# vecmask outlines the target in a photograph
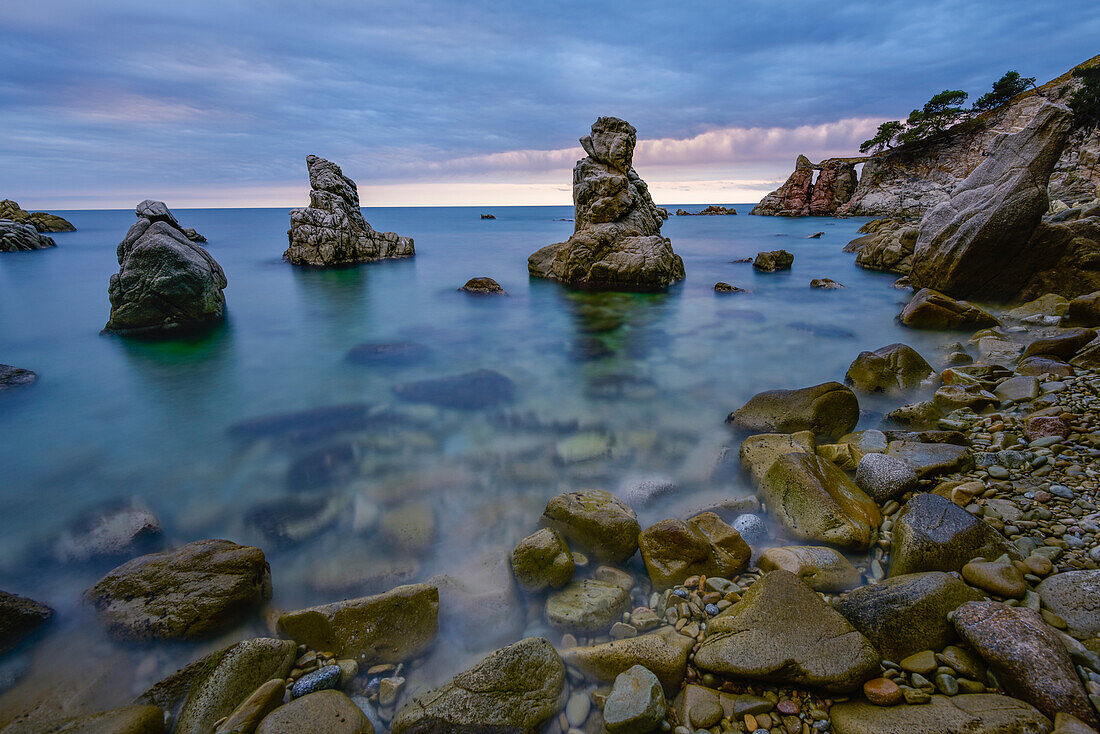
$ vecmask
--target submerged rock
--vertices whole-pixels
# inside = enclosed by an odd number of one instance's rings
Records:
[[[493,550],[465,562],[452,573],[435,575],[427,580],[439,589],[439,622],[441,638],[454,641],[468,650],[483,651],[513,641],[521,636],[524,628],[525,610],[513,574],[507,552]]]
[[[661,590],[680,584],[689,576],[701,574],[726,578],[731,578],[746,568],[752,552],[737,530],[728,525],[712,512],[705,512],[686,521],[671,519],[659,522],[643,530],[638,539],[640,550],[654,588]]]
[[[309,155],[306,160],[311,186],[310,207],[291,210],[291,226],[288,232],[289,245],[283,256],[291,264],[318,267],[339,267],[386,259],[411,257],[415,254],[413,240],[391,232],[381,233],[373,230],[362,216],[356,184],[344,175],[338,165],[317,156]]]
[[[349,362],[371,366],[403,366],[426,361],[431,355],[431,349],[423,345],[412,342],[364,342],[349,350],[346,357]]]
[[[630,596],[619,585],[595,579],[573,580],[569,585],[548,595],[545,607],[546,617],[551,626],[559,630],[593,636],[605,634],[614,623],[621,620],[623,613],[630,610]]]
[[[280,633],[316,650],[332,651],[337,657],[354,659],[363,667],[376,664],[404,662],[419,656],[433,645],[438,629],[439,592],[436,587],[425,583],[398,587],[382,594],[337,602],[286,613],[280,616],[277,623]]]
[[[53,610],[46,605],[22,596],[0,591],[0,655],[6,652],[47,622],[53,617]]]
[[[767,573],[752,585],[742,599],[709,622],[704,640],[696,653],[695,664],[699,669],[717,674],[790,685],[809,686],[833,692],[854,691],[879,672],[879,657],[869,641],[807,585],[788,571],[776,570]]]
[[[126,334],[157,335],[206,328],[224,319],[226,277],[221,267],[205,249],[190,241],[164,203],[145,199],[136,209],[138,220],[130,229],[116,250],[120,271],[110,277],[109,293],[112,309],[105,330]]]
[[[0,364],[0,392],[15,387],[32,384],[39,378],[36,373],[30,370],[15,367],[10,365]]]
[[[6,219],[0,218],[0,252],[7,252],[28,251],[40,249],[45,249],[56,246],[53,239],[39,232],[32,224],[25,224]]]
[[[663,219],[652,199],[646,185],[631,166],[637,131],[628,123],[615,117],[601,117],[593,124],[591,134],[581,138],[581,144],[588,156],[577,163],[572,174],[575,206],[575,231],[567,241],[542,248],[528,258],[530,276],[553,279],[580,288],[638,291],[660,291],[684,277],[683,261],[673,250],[670,240],[659,235]]]
[[[510,403],[515,400],[515,383],[509,378],[497,371],[488,369],[482,369],[474,371],[446,377],[430,379],[398,385],[392,389],[399,399],[409,402],[430,404],[439,407],[466,410],[473,410]]]
[[[124,555],[132,556],[154,548],[149,547],[159,542],[163,532],[159,520],[147,507],[135,501],[110,503],[89,510],[62,532],[54,545],[54,555],[61,562],[84,562],[94,559],[118,557]]]
[[[796,433],[802,431],[811,431],[820,436],[836,437],[850,432],[859,420],[859,405],[855,394],[848,388],[836,382],[828,382],[815,386],[792,390],[779,389],[762,392],[755,395],[746,403],[727,417],[727,423],[743,430],[756,433]]]
[[[564,703],[565,666],[553,647],[544,638],[528,638],[495,652],[439,689],[416,695],[398,711],[392,723],[392,734],[471,731],[513,732],[517,734],[536,734],[547,720],[560,711]]]
[[[201,540],[173,550],[137,557],[111,571],[86,593],[86,598],[92,603],[113,637],[126,640],[181,639],[196,639],[215,635],[237,624],[250,615],[271,595],[269,568],[263,552],[255,547],[238,545],[226,540]]]

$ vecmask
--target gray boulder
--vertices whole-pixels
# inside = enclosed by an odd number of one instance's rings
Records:
[[[575,231],[567,241],[547,246],[533,253],[527,261],[531,277],[547,278],[580,288],[637,291],[659,291],[684,277],[683,261],[673,250],[670,240],[659,235],[663,219],[646,186],[631,166],[636,139],[636,129],[625,121],[612,117],[600,117],[593,125],[590,133],[579,140],[588,156],[576,164],[573,174],[573,190],[575,206]]]
[[[604,706],[603,717],[606,729],[611,734],[647,734],[660,726],[667,713],[667,703],[660,682],[654,674],[641,665],[635,665],[617,676]]]
[[[197,330],[216,324],[224,318],[226,279],[221,267],[205,249],[188,238],[164,203],[145,200],[136,208],[138,218],[116,250],[120,271],[110,277],[109,296],[112,307],[106,330],[126,334],[156,335]]]
[[[906,503],[895,524],[889,575],[896,576],[924,571],[960,571],[967,562],[977,557],[995,559],[1006,553],[1012,558],[1021,558],[1019,551],[994,529],[945,497],[928,493],[919,493]]]
[[[873,351],[865,351],[860,353],[850,366],[845,377],[845,383],[865,392],[890,392],[908,390],[918,387],[924,379],[933,373],[933,368],[917,351],[905,344],[894,343]]]
[[[916,288],[935,288],[953,296],[995,299],[1015,296],[1031,273],[1033,254],[1028,251],[1029,240],[1049,206],[1047,183],[1065,145],[1073,116],[1067,107],[1045,102],[1023,130],[997,138],[990,147],[989,154],[958,187],[950,198],[929,211],[922,219],[914,252],[910,276]]]
[[[903,219],[879,219],[869,222],[858,230],[864,235],[849,242],[843,251],[856,253],[856,265],[867,269],[908,275],[911,265],[912,255],[916,242],[918,231],[914,221]]]
[[[918,480],[917,474],[909,464],[897,458],[879,453],[865,454],[857,466],[855,480],[857,485],[877,502],[882,503],[895,498],[916,487]]]
[[[778,389],[758,393],[740,408],[728,415],[726,423],[743,430],[754,433],[796,433],[802,431],[811,431],[820,436],[837,437],[850,432],[859,420],[859,403],[853,391],[837,382],[828,382],[819,385],[793,390]]]
[[[924,288],[917,292],[904,308],[898,318],[906,326],[919,329],[952,330],[975,330],[983,327],[999,325],[999,321],[985,310],[966,301],[956,300],[936,290]]]
[[[0,364],[0,392],[10,388],[31,384],[37,381],[38,377],[36,373],[30,370],[15,367],[10,365]]]
[[[392,734],[442,734],[446,732],[475,731],[512,732],[516,734],[533,734],[564,705],[565,666],[551,644],[543,638],[527,638],[493,653],[439,689],[416,695],[397,712],[391,727]]]
[[[1066,622],[1070,633],[1079,638],[1100,637],[1100,569],[1068,571],[1049,576],[1040,583],[1037,589],[1042,599],[1043,604]]]
[[[291,226],[288,232],[289,245],[283,256],[291,264],[318,267],[342,267],[385,259],[411,257],[415,254],[413,240],[391,232],[381,233],[372,229],[362,216],[356,184],[344,175],[338,165],[310,154],[306,159],[311,184],[310,207],[291,210]]]
[[[57,246],[53,239],[39,232],[32,223],[21,223],[8,219],[0,219],[0,252],[29,251]]]
[[[965,694],[952,697],[933,695],[926,705],[879,706],[861,699],[836,704],[829,710],[833,730],[838,734],[957,734],[1049,734],[1051,730],[1050,722],[1032,706],[1014,698],[995,694]]]

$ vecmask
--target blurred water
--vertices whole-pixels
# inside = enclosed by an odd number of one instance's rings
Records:
[[[505,549],[534,528],[545,499],[558,491],[593,486],[619,491],[643,480],[676,488],[639,511],[643,526],[714,497],[750,492],[742,477],[716,467],[723,446],[737,447],[723,425],[725,415],[759,390],[840,379],[857,352],[904,340],[931,358],[945,336],[900,329],[893,318],[909,294],[891,288],[893,276],[860,270],[842,249],[865,220],[672,216],[663,229],[685,261],[688,278],[663,295],[583,294],[526,275],[527,254],[571,234],[571,207],[367,209],[372,226],[415,238],[416,258],[336,271],[308,271],[285,264],[287,209],[177,210],[178,219],[209,237],[208,248],[227,273],[228,324],[203,338],[170,342],[133,341],[98,333],[108,317],[107,280],[117,268],[114,248],[135,217],[128,211],[62,211],[78,231],[54,235],[57,249],[0,256],[0,361],[37,371],[38,384],[0,394],[0,588],[44,600],[77,626],[83,622],[78,595],[116,562],[59,566],[47,553],[61,529],[105,501],[136,498],[155,511],[171,544],[217,536],[262,546],[271,560],[276,604],[285,608],[365,593],[390,580],[418,579],[457,569],[487,549]],[[351,403],[390,410],[379,425],[313,442],[233,440],[227,427],[258,416]],[[515,404],[468,411],[402,403],[393,394],[394,385],[482,368],[498,370],[516,383]],[[378,529],[372,516],[425,505],[435,514],[436,536],[410,545]],[[310,450],[352,445],[355,465],[317,487],[289,468]],[[347,351],[365,341],[407,342],[426,347],[423,358],[406,365],[363,365],[346,360]],[[255,521],[257,507],[274,517],[294,509],[320,516],[318,531],[294,543],[278,543]],[[768,275],[730,261],[780,247],[795,253],[793,270]],[[455,291],[469,278],[484,275],[499,280],[509,297],[475,297]],[[830,292],[808,287],[812,277],[832,277],[848,287]],[[716,295],[712,287],[719,279],[749,289],[750,294]]]

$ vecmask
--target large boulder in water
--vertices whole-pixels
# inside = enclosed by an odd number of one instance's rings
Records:
[[[472,731],[512,732],[516,734],[536,734],[547,720],[560,711],[564,701],[565,666],[551,644],[543,638],[528,638],[496,651],[439,689],[414,695],[395,715],[391,728],[392,734]]]
[[[147,200],[137,206],[138,220],[130,229],[116,250],[120,271],[110,277],[109,294],[112,307],[106,330],[129,334],[160,334],[200,329],[221,321],[224,317],[226,277],[220,266],[204,248],[189,239],[164,203]]]
[[[0,590],[0,656],[53,617],[53,610],[46,605],[28,598],[6,592]]]
[[[856,265],[868,269],[906,275],[910,272],[912,256],[918,234],[916,222],[902,218],[888,218],[870,221],[858,230],[863,236],[851,240],[843,251],[856,253]]]
[[[1040,253],[1030,251],[1029,242],[1048,207],[1047,183],[1065,145],[1072,121],[1071,111],[1060,105],[1046,102],[1022,130],[997,138],[987,156],[959,186],[952,197],[930,210],[921,221],[910,276],[916,288],[934,288],[952,296],[997,299],[1012,298],[1033,274],[1033,262]]]
[[[858,401],[853,391],[838,382],[828,382],[819,385],[793,390],[779,389],[766,391],[756,394],[746,403],[727,417],[726,422],[735,427],[752,433],[796,433],[802,431],[811,431],[819,436],[836,437],[849,433],[855,426],[859,417]]]
[[[22,223],[7,219],[0,219],[0,252],[26,251],[49,248],[55,246],[53,239],[38,232],[31,223]]]
[[[813,163],[803,155],[799,155],[796,160],[795,170],[780,188],[770,193],[756,205],[750,213],[754,215],[781,216],[809,216],[811,209],[814,170]]]
[[[28,212],[22,209],[15,201],[8,199],[0,200],[0,219],[9,219],[21,224],[30,224],[37,232],[44,233],[75,231],[75,227],[69,222],[60,216],[44,212]]]
[[[601,117],[593,124],[591,134],[582,137],[580,141],[588,156],[577,163],[573,173],[573,191],[575,206],[575,231],[567,241],[542,248],[528,258],[530,276],[553,279],[578,288],[636,291],[658,291],[685,277],[683,261],[673,250],[670,241],[659,234],[664,219],[653,201],[645,183],[631,167],[637,131],[628,123],[615,117]]]
[[[928,288],[924,288],[917,292],[898,317],[902,324],[911,328],[945,330],[975,330],[983,327],[999,325],[999,321],[985,310],[966,301],[956,300],[938,291]]]
[[[291,210],[291,227],[288,232],[289,244],[283,258],[293,264],[318,267],[342,267],[383,259],[411,257],[415,254],[413,240],[391,232],[381,233],[372,229],[362,216],[356,184],[343,174],[339,166],[318,156],[309,155],[306,160],[311,184],[310,207]]]

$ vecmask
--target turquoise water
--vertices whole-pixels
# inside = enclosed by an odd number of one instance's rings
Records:
[[[505,550],[534,528],[546,498],[559,491],[594,486],[619,492],[643,479],[676,488],[638,509],[643,526],[713,499],[752,491],[721,452],[736,445],[722,423],[726,414],[759,390],[840,379],[857,352],[904,340],[934,360],[943,335],[905,331],[893,320],[909,293],[891,288],[893,276],[858,269],[842,249],[865,220],[672,216],[663,229],[684,259],[688,278],[662,295],[584,294],[526,276],[527,254],[572,232],[570,207],[366,209],[371,225],[415,238],[416,258],[336,271],[303,271],[281,262],[289,219],[286,209],[175,210],[180,221],[209,237],[208,248],[227,273],[228,323],[203,338],[158,344],[99,334],[108,317],[107,281],[116,268],[115,247],[135,217],[128,211],[60,211],[78,230],[55,235],[57,249],[0,255],[0,361],[37,371],[38,384],[0,394],[0,461],[4,512],[0,522],[0,588],[33,596],[57,608],[61,627],[85,623],[78,595],[117,561],[59,565],[48,551],[60,531],[105,502],[136,498],[159,516],[167,545],[218,536],[264,547],[271,562],[276,604],[284,608],[363,594],[381,585],[457,570],[486,550]],[[475,411],[403,402],[392,389],[399,384],[486,368],[514,381],[514,402]],[[242,439],[228,427],[264,415],[361,403],[381,417],[351,432]],[[373,520],[412,502],[435,513],[436,533],[410,551]],[[366,341],[411,343],[407,364],[362,364],[347,360],[348,350]],[[293,542],[276,542],[255,519],[297,513],[314,518],[318,527]],[[796,254],[792,271],[766,275],[730,261],[781,247]],[[507,298],[470,296],[456,291],[469,277],[492,276],[510,293]],[[317,483],[303,455],[333,447],[342,463]],[[834,292],[808,287],[812,277],[832,277],[848,287]],[[719,279],[751,290],[750,294],[718,295],[711,289]],[[866,426],[874,425],[878,406],[864,400]],[[400,571],[375,579],[383,566]]]

